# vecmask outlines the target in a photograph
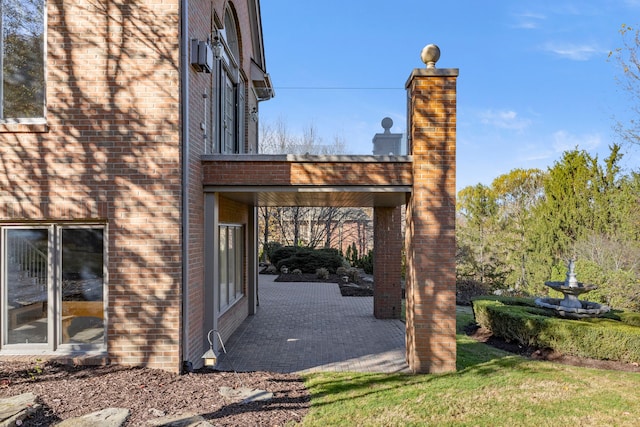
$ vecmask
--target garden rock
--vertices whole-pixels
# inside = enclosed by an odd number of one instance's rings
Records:
[[[24,393],[19,395],[7,398],[0,399],[0,427],[12,427],[17,425],[21,425],[23,420],[40,408],[37,398],[33,393]]]
[[[107,408],[102,410],[79,417],[68,419],[58,424],[58,427],[119,427],[123,425],[129,415],[130,411],[128,409],[120,408]]]

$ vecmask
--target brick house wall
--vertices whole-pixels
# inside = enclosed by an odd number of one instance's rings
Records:
[[[0,177],[0,221],[5,223],[42,222],[92,222],[106,225],[108,240],[107,271],[108,320],[107,343],[111,362],[156,367],[175,371],[180,364],[181,278],[181,194],[179,80],[179,1],[158,2],[150,0],[137,0],[135,5],[83,1],[53,0],[47,3],[47,100],[46,125],[0,126],[0,151],[2,170]]]
[[[213,95],[212,74],[197,72],[189,65],[188,74],[188,92],[189,100],[187,121],[188,135],[188,142],[183,148],[187,153],[186,163],[182,166],[188,168],[184,176],[187,180],[186,193],[188,208],[188,215],[185,226],[188,231],[186,257],[184,261],[186,265],[184,315],[185,342],[183,360],[197,361],[203,353],[202,347],[203,325],[205,313],[204,278],[204,237],[202,232],[204,225],[204,203],[201,182],[202,171],[200,157],[205,151],[205,134],[200,125],[211,118],[204,118],[207,113],[205,104]],[[211,2],[201,1],[193,1],[188,4],[189,21],[188,25],[189,39],[193,38],[203,41],[210,37],[213,27],[213,6]],[[207,99],[203,98],[203,94],[208,95]]]
[[[207,310],[211,311],[214,301],[207,301],[205,287],[212,285],[205,283],[205,262],[206,243],[204,239],[205,219],[205,206],[203,190],[203,177],[202,156],[211,150],[211,144],[215,144],[213,115],[217,114],[211,104],[217,87],[214,73],[201,73],[189,68],[189,116],[188,121],[189,135],[187,167],[188,171],[188,182],[187,191],[189,216],[186,220],[188,225],[186,295],[185,294],[186,348],[183,358],[197,368],[201,362],[201,356],[208,347],[206,340],[208,332],[212,327],[207,321]],[[251,38],[248,2],[206,1],[189,2],[189,37],[204,41],[208,39],[215,30],[224,24],[225,7],[229,7],[237,25],[240,56],[240,70],[246,82],[245,91],[245,115],[243,152],[257,151],[257,123],[249,119],[249,110],[258,104],[255,95],[250,89],[250,68],[253,52],[253,46]],[[226,310],[218,320],[217,326],[223,338],[226,340],[248,314],[248,303],[245,297]],[[248,206],[220,198],[219,221],[247,225]],[[246,287],[247,281],[247,263],[245,254],[244,269]]]
[[[0,123],[0,187],[0,221],[5,224],[42,223],[88,223],[105,225],[107,240],[107,346],[110,362],[180,371],[184,359],[197,362],[203,352],[204,322],[204,203],[201,156],[205,153],[205,141],[201,123],[211,124],[211,104],[205,107],[203,93],[211,97],[216,88],[211,74],[197,72],[191,67],[181,71],[181,47],[188,50],[188,41],[181,42],[180,1],[137,0],[128,4],[100,3],[85,1],[55,0],[47,2],[46,123],[32,124]],[[188,1],[188,38],[208,39],[215,25],[220,26],[226,5],[230,5],[237,20],[241,57],[241,71],[247,80],[245,117],[257,102],[249,83],[252,48],[248,2]],[[181,72],[188,74],[187,139],[183,139]],[[256,149],[257,124],[247,119],[245,126],[245,151]],[[247,311],[245,303],[224,314],[233,320],[221,323],[229,333]],[[243,205],[228,221],[246,223],[247,207]]]

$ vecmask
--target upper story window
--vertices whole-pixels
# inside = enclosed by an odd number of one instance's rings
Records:
[[[245,149],[245,82],[240,69],[240,52],[239,39],[233,15],[228,8],[224,20],[224,28],[217,31],[217,36],[222,45],[221,57],[217,63],[216,70],[214,74],[216,94],[213,100],[214,104],[212,109],[215,113],[215,147],[210,151],[225,154],[243,153]]]
[[[23,121],[44,117],[45,100],[44,43],[45,15],[44,0],[0,0],[0,82],[0,122]]]

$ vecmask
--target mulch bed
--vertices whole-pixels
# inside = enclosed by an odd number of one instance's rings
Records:
[[[278,426],[301,421],[308,412],[310,399],[309,393],[298,375],[262,372],[240,373],[201,370],[190,374],[178,375],[155,369],[123,367],[114,365],[87,367],[76,367],[51,363],[0,362],[0,397],[9,397],[30,391],[38,396],[43,408],[23,424],[31,426],[48,426],[66,419],[83,415],[109,407],[129,408],[131,412],[126,425],[135,426],[146,425],[147,421],[164,416],[187,414],[200,415],[216,426]],[[274,396],[268,401],[243,404],[228,400],[219,394],[218,390],[225,386],[234,388],[247,387],[272,392]]]
[[[285,274],[281,274],[273,281],[280,282],[306,282],[337,283],[339,286],[342,296],[348,297],[353,296],[357,297],[362,296],[373,296],[373,284],[362,280],[357,283],[344,283],[341,276],[334,274],[330,274],[328,278],[324,279],[318,278],[316,274],[306,273],[298,274],[289,273]]]

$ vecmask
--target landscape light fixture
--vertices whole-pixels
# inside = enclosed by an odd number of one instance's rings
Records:
[[[211,338],[211,334],[213,333],[217,334],[220,343],[224,353],[226,354],[226,350],[224,344],[220,335],[217,330],[210,330],[207,336],[208,341],[210,346],[209,350],[206,351],[201,358],[204,359],[204,365],[211,367],[216,365],[218,360],[219,355],[213,348],[213,343]]]

